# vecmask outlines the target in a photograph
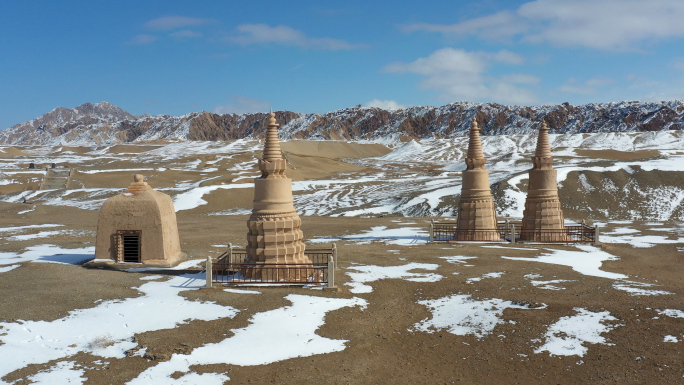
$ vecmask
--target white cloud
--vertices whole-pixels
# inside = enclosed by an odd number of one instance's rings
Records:
[[[203,25],[212,23],[215,21],[212,19],[202,18],[198,18],[179,16],[166,16],[164,17],[158,18],[148,21],[144,24],[146,28],[157,30],[170,30],[183,27]]]
[[[534,75],[522,74],[510,74],[506,75],[502,75],[500,78],[503,83],[520,84],[534,84],[538,83],[542,80]]]
[[[170,34],[169,36],[170,36],[174,38],[183,40],[184,39],[194,38],[203,37],[202,33],[190,30],[182,30]]]
[[[502,50],[491,56],[495,61],[497,61],[509,64],[523,64],[525,59],[521,56],[512,52],[506,50]]]
[[[137,35],[127,42],[127,44],[134,45],[141,45],[150,44],[157,40],[158,38],[157,36],[146,34],[140,34],[138,35]]]
[[[677,60],[673,62],[672,62],[671,66],[675,69],[679,71],[684,71],[684,59],[681,59],[681,58]]]
[[[427,57],[420,58],[411,63],[394,63],[387,66],[382,70],[392,73],[415,73],[424,77],[420,84],[420,88],[440,91],[440,98],[446,101],[463,100],[481,101],[488,100],[504,103],[523,104],[531,104],[537,101],[536,95],[528,89],[519,85],[538,83],[539,79],[535,76],[523,74],[514,74],[499,76],[491,76],[486,73],[494,63],[515,64],[522,64],[525,60],[520,56],[508,51],[501,51],[497,53],[477,52],[469,52],[461,49],[445,48],[434,52]]]
[[[586,95],[592,95],[597,93],[599,88],[603,88],[613,83],[613,79],[601,77],[599,78],[593,78],[586,81],[582,83],[573,78],[568,79],[559,89],[560,91],[570,93]]]
[[[222,114],[239,114],[261,112],[267,112],[270,108],[270,102],[256,99],[239,96],[235,96],[230,99],[232,99],[233,103],[229,104],[215,106],[212,110],[213,113]]]
[[[393,100],[384,100],[374,99],[364,104],[365,107],[374,107],[386,110],[397,110],[406,108],[406,106],[400,104]]]
[[[526,32],[529,28],[526,23],[521,23],[519,16],[509,11],[502,11],[492,15],[481,17],[450,25],[445,25],[421,23],[406,25],[400,28],[406,32],[410,32],[422,30],[432,32],[437,32],[456,35],[478,35],[484,38],[491,39],[505,39]]]
[[[403,27],[408,32],[422,30],[455,35],[475,35],[484,39],[501,39],[519,36],[525,41],[538,43],[545,42],[560,46],[580,46],[598,49],[623,51],[638,49],[642,44],[667,38],[684,38],[684,2],[665,0],[619,0],[536,0],[524,4],[514,11],[503,11],[490,15],[450,25],[414,24]]]
[[[634,95],[632,98],[636,100],[655,101],[659,101],[680,99],[684,99],[684,84],[681,79],[676,78],[665,81],[656,80],[646,77],[631,74],[626,77],[627,91]]]
[[[309,49],[332,50],[347,50],[361,48],[365,48],[367,45],[359,44],[353,44],[343,40],[328,38],[315,38],[309,37],[300,31],[287,26],[282,25],[271,27],[265,24],[243,24],[236,28],[240,35],[228,37],[228,41],[242,45],[261,44],[271,43],[295,46]]]

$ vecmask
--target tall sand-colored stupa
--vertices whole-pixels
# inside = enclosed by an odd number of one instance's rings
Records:
[[[462,185],[458,211],[458,225],[457,241],[499,241],[500,237],[497,228],[497,223],[493,199],[491,194],[488,176],[488,172],[485,168],[486,159],[483,153],[480,137],[480,130],[474,117],[470,129],[469,145],[466,160],[466,169],[462,174]]]
[[[304,254],[305,245],[302,241],[301,220],[293,205],[292,182],[285,174],[286,166],[286,160],[282,155],[279,143],[275,115],[272,111],[269,116],[263,156],[258,162],[262,175],[254,180],[255,188],[252,213],[247,224],[249,230],[247,236],[248,244],[246,248],[247,256],[246,263],[287,265],[292,264],[312,264],[311,260]],[[251,269],[245,273],[253,278],[263,278],[259,269]],[[301,279],[305,279],[305,270],[296,270],[294,274],[302,274]]]
[[[522,223],[521,240],[545,242],[543,241],[563,241],[567,239],[564,224],[564,218],[558,193],[557,180],[557,172],[553,167],[553,159],[551,152],[548,133],[549,129],[545,121],[542,121],[542,125],[539,131],[535,155],[532,159],[533,167],[529,172],[529,182]]]

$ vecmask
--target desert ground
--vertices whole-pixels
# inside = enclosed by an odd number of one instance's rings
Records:
[[[282,142],[308,247],[336,244],[340,253],[336,277],[340,292],[323,291],[320,287],[204,287],[203,261],[224,251],[228,243],[244,247],[260,142],[166,142],[98,147],[7,147],[0,149],[0,358],[0,384],[155,384],[292,383],[348,384],[441,383],[684,383],[684,359],[680,345],[684,339],[684,212],[683,208],[684,136],[667,133],[568,135],[551,137],[566,220],[600,225],[600,245],[428,243],[428,221],[448,219],[457,203],[467,139],[401,143]],[[93,258],[98,209],[107,198],[123,192],[134,173],[143,173],[151,186],[174,197],[182,248],[188,259],[176,269],[85,269],[81,264]],[[535,137],[483,137],[497,210],[500,217],[520,218]],[[74,170],[65,189],[38,190],[49,163]]]

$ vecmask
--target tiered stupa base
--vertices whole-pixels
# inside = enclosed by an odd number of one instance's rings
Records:
[[[282,214],[266,215],[253,215],[248,221],[248,244],[246,248],[247,255],[245,263],[254,264],[263,266],[245,268],[242,272],[245,277],[251,279],[260,279],[264,281],[275,281],[306,282],[313,275],[313,266],[311,261],[305,254],[305,245],[302,241],[303,234],[300,229],[301,220],[296,212]]]
[[[458,241],[481,241],[485,242],[494,241],[500,241],[500,236],[498,232],[493,200],[491,196],[480,199],[470,199],[462,196],[459,203],[458,224],[458,231],[454,238]]]
[[[569,240],[565,229],[563,213],[561,207],[561,202],[557,199],[534,199],[528,198],[525,204],[525,208],[523,213],[522,228],[520,239],[524,241],[543,242],[564,242]]]

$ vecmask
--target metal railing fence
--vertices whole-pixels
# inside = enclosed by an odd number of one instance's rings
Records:
[[[256,284],[271,285],[275,284],[314,285],[322,285],[331,288],[335,287],[334,271],[337,266],[337,248],[334,243],[331,248],[319,248],[307,250],[304,253],[312,263],[285,264],[281,263],[262,263],[248,260],[246,249],[236,249],[229,244],[228,250],[216,258],[207,257],[206,268],[207,277],[206,286],[211,287],[215,284],[227,285]]]
[[[448,243],[461,242],[509,242],[513,243],[522,242],[567,243],[584,243],[599,244],[599,226],[587,226],[584,222],[578,225],[567,225],[562,229],[536,230],[523,230],[521,222],[506,221],[498,222],[496,229],[481,229],[475,230],[459,229],[456,221],[431,222],[429,228],[430,242],[444,242]]]

